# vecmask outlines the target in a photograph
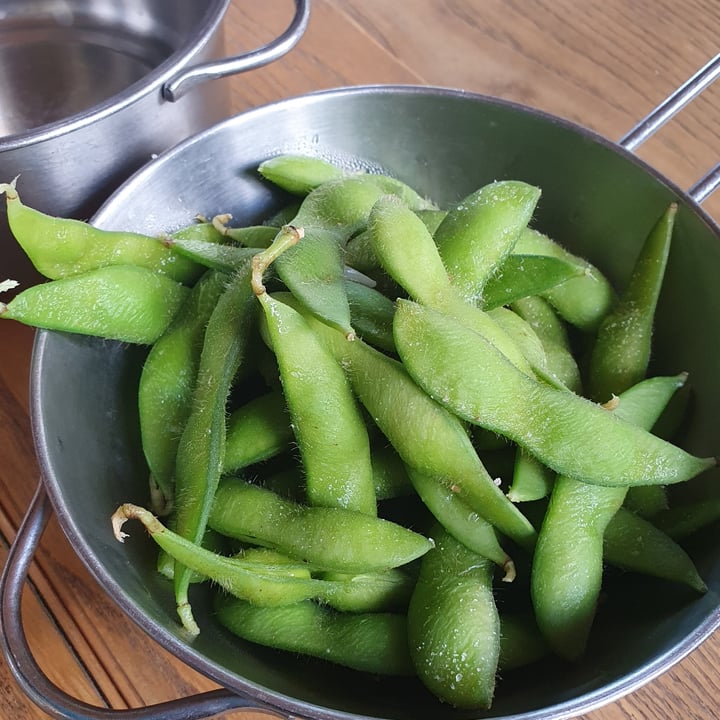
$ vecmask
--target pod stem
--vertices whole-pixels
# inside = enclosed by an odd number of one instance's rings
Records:
[[[126,503],[120,506],[111,517],[111,522],[114,536],[119,542],[123,542],[129,535],[122,530],[123,525],[129,520],[134,519],[139,520],[151,535],[163,533],[166,527],[147,509],[130,503]],[[187,591],[177,596],[177,611],[184,629],[193,637],[198,635],[200,631],[192,613],[192,609],[187,597]]]
[[[502,581],[508,583],[513,582],[516,578],[516,567],[514,561],[509,558],[503,563],[502,567],[505,573],[503,577],[502,576]]]
[[[285,225],[281,229],[272,243],[267,249],[254,256],[252,262],[252,276],[251,283],[253,291],[257,297],[266,293],[266,289],[262,281],[264,273],[271,264],[283,253],[288,249],[298,243],[304,237],[304,231],[302,227],[297,227],[290,225]]]
[[[151,535],[164,532],[165,528],[150,511],[140,506],[129,503],[125,503],[118,508],[113,514],[111,518],[113,533],[115,537],[119,542],[123,542],[129,535],[122,530],[123,525],[129,520],[134,519],[140,521]]]
[[[16,189],[16,185],[19,175],[18,175],[9,183],[0,183],[0,194],[5,193],[7,198],[7,202],[20,200]]]
[[[212,218],[211,222],[214,228],[220,233],[224,236],[227,236],[229,231],[228,224],[231,219],[232,219],[232,215],[228,213],[216,215]]]

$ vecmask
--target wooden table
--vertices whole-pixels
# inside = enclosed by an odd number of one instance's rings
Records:
[[[229,81],[235,111],[322,88],[367,83],[407,83],[452,86],[517,101],[574,120],[616,140],[719,50],[720,5],[714,0],[448,0],[313,0],[311,24],[299,46],[279,62]],[[84,701],[114,708],[138,707],[212,688],[213,683],[172,658],[129,621],[95,583],[69,545],[55,520],[50,520],[23,601],[30,642],[45,672],[61,687]],[[11,323],[0,323],[0,562],[5,555],[31,497],[38,476],[28,420],[28,369],[33,331]],[[720,717],[720,635],[715,635],[676,667],[632,696],[588,714],[585,720],[654,720],[661,717],[708,719]],[[683,187],[688,187],[720,158],[720,86],[711,89],[638,151],[640,155]],[[233,1],[225,22],[229,49],[247,49],[272,38],[285,27],[293,7],[289,0]],[[46,717],[20,692],[8,670],[0,661],[0,717],[16,720]],[[720,220],[720,193],[705,202],[706,209]],[[243,713],[248,720],[262,720],[267,714]]]

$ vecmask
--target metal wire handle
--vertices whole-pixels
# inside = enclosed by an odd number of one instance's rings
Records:
[[[633,151],[649,138],[669,120],[702,92],[720,76],[720,53],[705,65],[643,119],[636,124],[618,143],[628,151]],[[686,193],[699,205],[720,186],[720,162],[715,167],[693,185]]]
[[[238,56],[204,63],[185,69],[165,84],[162,89],[162,94],[165,100],[175,102],[198,84],[206,81],[240,73],[259,68],[273,62],[289,52],[301,39],[307,27],[310,13],[310,0],[295,0],[295,14],[287,29],[273,41],[257,49]]]

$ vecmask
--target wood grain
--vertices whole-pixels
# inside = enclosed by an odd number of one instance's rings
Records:
[[[438,85],[501,97],[566,118],[615,141],[718,51],[720,4],[715,0],[534,0],[314,0],[309,28],[299,45],[287,56],[266,67],[225,81],[236,113],[287,97],[338,86],[383,83]],[[24,602],[26,622],[36,655],[49,676],[66,690],[87,701],[114,708],[137,707],[213,688],[215,684],[170,656],[124,616],[96,584],[53,519],[48,526],[35,560]],[[28,504],[38,475],[32,444],[28,411],[28,372],[33,331],[7,322],[0,327],[0,563]],[[583,720],[653,720],[667,717],[706,720],[720,716],[720,635],[716,634],[675,668],[626,698],[584,716]],[[638,151],[638,155],[683,187],[688,187],[720,158],[720,85],[710,89]],[[269,40],[285,28],[294,8],[291,0],[233,0],[225,21],[228,51],[248,50]],[[5,664],[0,662],[0,718],[27,720],[46,717],[19,691]],[[720,192],[705,203],[707,211],[720,220]],[[268,720],[270,714],[235,713],[246,720]]]

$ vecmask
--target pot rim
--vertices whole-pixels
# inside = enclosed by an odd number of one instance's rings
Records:
[[[240,676],[202,654],[192,646],[161,627],[129,598],[122,587],[87,546],[77,523],[65,500],[47,457],[41,450],[49,445],[40,421],[42,415],[38,389],[42,383],[41,360],[51,331],[37,330],[35,337],[31,362],[30,385],[30,409],[33,437],[40,466],[42,480],[62,528],[85,565],[107,594],[127,615],[164,648],[191,667],[232,691],[262,703],[269,709],[311,716],[320,720],[374,720],[369,717],[321,706],[274,690]],[[123,195],[129,194],[150,170],[161,167],[195,143],[248,115],[275,114],[303,102],[350,95],[417,94],[460,99],[509,108],[544,120],[572,131],[613,151],[651,175],[678,196],[708,227],[720,241],[720,227],[693,198],[653,167],[630,151],[585,126],[524,104],[492,96],[449,87],[406,84],[370,84],[326,89],[286,98],[239,112],[188,138],[158,155],[119,186],[89,221],[102,226],[109,205],[123,201]],[[670,669],[692,652],[720,626],[720,604],[690,634],[665,652],[635,670],[611,682],[572,698],[559,701],[553,705],[518,714],[497,716],[495,720],[568,720],[613,702],[637,690]]]
[[[0,138],[0,153],[21,149],[36,144],[48,141],[81,129],[131,106],[152,93],[157,92],[160,101],[166,102],[162,97],[161,87],[176,75],[177,71],[202,50],[208,40],[217,30],[226,12],[231,0],[209,0],[209,4],[202,21],[193,28],[185,44],[176,50],[167,58],[140,79],[135,81],[123,90],[85,110],[62,119],[23,132]]]

